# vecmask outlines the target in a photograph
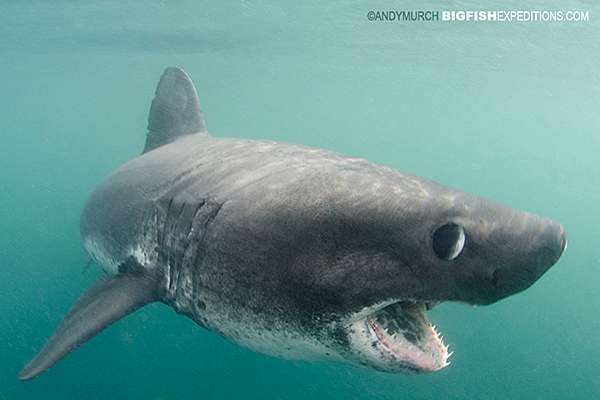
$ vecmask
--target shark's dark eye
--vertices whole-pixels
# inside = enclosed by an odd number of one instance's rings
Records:
[[[466,236],[463,227],[454,223],[450,223],[441,226],[434,231],[433,238],[433,249],[437,256],[442,259],[448,261],[456,259],[462,251],[465,244]]]

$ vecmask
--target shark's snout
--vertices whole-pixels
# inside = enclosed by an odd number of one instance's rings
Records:
[[[567,241],[564,227],[554,221],[542,220],[531,228],[531,234],[522,238],[520,243],[513,244],[515,250],[522,250],[514,252],[519,256],[513,263],[501,265],[494,269],[490,278],[495,294],[493,298],[487,299],[492,302],[526,289],[534,283],[560,259],[567,246]]]
[[[558,237],[558,241],[559,245],[558,248],[560,249],[557,253],[555,263],[560,258],[566,249],[567,247],[567,241],[566,234],[565,230],[563,226],[559,224],[557,224],[559,228]]]
[[[540,276],[558,261],[564,252],[567,245],[567,241],[564,227],[562,225],[552,221],[546,231],[542,240],[543,243],[541,247],[539,259],[537,264],[540,271]]]
[[[531,250],[532,256],[530,261],[532,272],[538,276],[534,278],[538,278],[559,260],[564,251],[567,242],[564,227],[560,224],[550,220],[543,220],[540,224],[540,233],[532,238]]]

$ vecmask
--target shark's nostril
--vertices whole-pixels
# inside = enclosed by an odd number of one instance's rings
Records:
[[[499,276],[499,272],[496,268],[492,274],[492,276],[491,281],[494,287],[496,287],[498,286]]]

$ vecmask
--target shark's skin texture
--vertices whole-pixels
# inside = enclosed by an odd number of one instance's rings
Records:
[[[256,351],[298,360],[326,358],[358,364],[389,372],[423,372],[439,370],[448,364],[448,350],[426,319],[424,309],[443,300],[485,305],[526,289],[559,259],[566,245],[564,228],[558,223],[368,161],[310,147],[265,141],[212,137],[204,130],[177,135],[177,128],[167,140],[155,133],[146,152],[113,172],[92,194],[81,216],[81,236],[87,252],[118,282],[115,290],[136,294],[122,313],[86,333],[58,355],[61,328],[40,355],[25,368],[20,377],[27,380],[48,368],[67,352],[110,323],[149,301],[161,301],[203,326]],[[439,253],[445,242],[454,246],[452,256]],[[459,228],[460,234],[452,235],[439,227]],[[133,290],[125,279],[137,282]],[[184,74],[181,70],[171,69],[171,74]],[[77,303],[71,313],[79,313]]]

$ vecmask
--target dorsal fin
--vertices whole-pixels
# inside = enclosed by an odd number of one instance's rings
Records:
[[[163,145],[169,143],[182,136],[195,133],[207,132],[200,106],[196,90],[190,77],[181,69],[177,67],[169,67],[163,73],[159,81],[151,106],[148,121],[148,132],[143,154]]]

